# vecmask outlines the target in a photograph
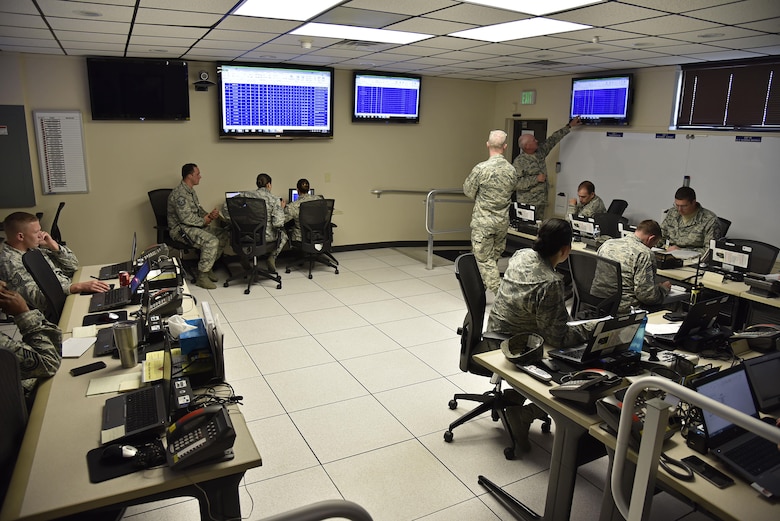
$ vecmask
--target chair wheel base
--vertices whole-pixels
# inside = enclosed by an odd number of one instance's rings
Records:
[[[504,453],[505,459],[510,460],[514,460],[515,458],[515,452],[513,447],[508,447],[504,449]]]
[[[453,410],[457,408],[457,401],[453,399],[448,402],[448,405],[451,410]]]
[[[335,269],[335,274],[339,275],[337,274],[339,274],[339,270],[337,269]]]
[[[227,288],[228,286],[229,288],[229,283],[227,282],[226,281],[223,285],[223,287]]]
[[[282,284],[280,282],[278,285],[277,283],[276,289],[278,289],[278,290],[282,288]]]
[[[310,273],[308,276],[308,280],[309,279],[311,280],[313,277]]]
[[[454,436],[453,432],[448,430],[444,434],[444,441],[448,443],[451,443],[453,440]]]
[[[245,289],[247,290],[244,290],[244,294],[250,294],[250,290],[249,289]]]

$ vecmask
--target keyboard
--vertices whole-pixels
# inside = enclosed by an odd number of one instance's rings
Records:
[[[780,464],[780,453],[775,444],[761,437],[756,437],[755,439],[727,451],[724,454],[735,462],[752,475],[759,475],[763,472]]]
[[[149,387],[137,392],[126,395],[125,405],[126,409],[125,418],[126,432],[132,432],[150,425],[156,424],[158,419],[155,391],[153,387]]]
[[[121,288],[116,288],[104,293],[104,305],[114,305],[121,302],[126,301],[128,298],[127,293],[128,289],[126,286]]]

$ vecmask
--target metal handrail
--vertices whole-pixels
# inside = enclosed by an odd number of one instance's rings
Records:
[[[622,483],[624,466],[632,428],[632,413],[635,402],[640,393],[646,389],[659,389],[671,394],[683,401],[709,411],[775,443],[780,444],[780,429],[752,417],[665,378],[654,376],[639,378],[628,389],[625,395],[620,419],[611,478],[612,492],[616,507],[624,518],[629,521],[638,521],[649,516],[649,508],[644,508],[652,498],[658,459],[668,419],[668,409],[663,409],[662,413],[658,414],[660,409],[656,406],[648,408],[638,454],[633,492],[629,502],[625,499]]]
[[[438,234],[468,231],[471,227],[443,230],[437,230],[434,228],[435,216],[435,203],[440,202],[467,203],[472,203],[471,199],[436,199],[437,195],[444,194],[465,196],[463,189],[432,189],[428,191],[415,190],[375,189],[370,191],[378,197],[384,194],[426,195],[425,205],[426,213],[425,227],[428,235],[428,240],[426,269],[433,270],[433,237]]]

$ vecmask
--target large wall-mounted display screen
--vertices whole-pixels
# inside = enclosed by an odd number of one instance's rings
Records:
[[[421,77],[413,75],[375,72],[371,71],[355,71],[353,86],[353,106],[352,121],[357,122],[405,123],[419,123]]]

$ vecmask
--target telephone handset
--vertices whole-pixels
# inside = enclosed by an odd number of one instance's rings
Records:
[[[185,468],[195,464],[213,460],[222,460],[229,456],[228,450],[232,448],[236,437],[235,431],[226,408],[218,404],[197,409],[189,413],[167,428],[167,457],[170,467],[177,470]]]
[[[577,402],[584,404],[593,405],[597,399],[611,389],[622,384],[623,378],[609,371],[601,369],[587,369],[573,374],[568,380],[564,381],[558,386],[551,389],[550,391],[553,396]]]
[[[150,264],[158,261],[162,257],[169,258],[169,249],[167,245],[163,243],[152,245],[139,254],[136,260],[136,264],[140,266],[142,264],[149,259]]]
[[[620,417],[623,406],[621,399],[622,395],[618,396],[621,391],[600,399],[596,403],[596,409],[598,414],[613,433],[617,433]],[[644,427],[644,419],[645,415],[644,400],[638,399],[631,414],[632,420],[632,428],[629,443],[633,449],[638,450],[639,443]],[[669,439],[676,430],[667,425],[664,435],[664,439]]]

